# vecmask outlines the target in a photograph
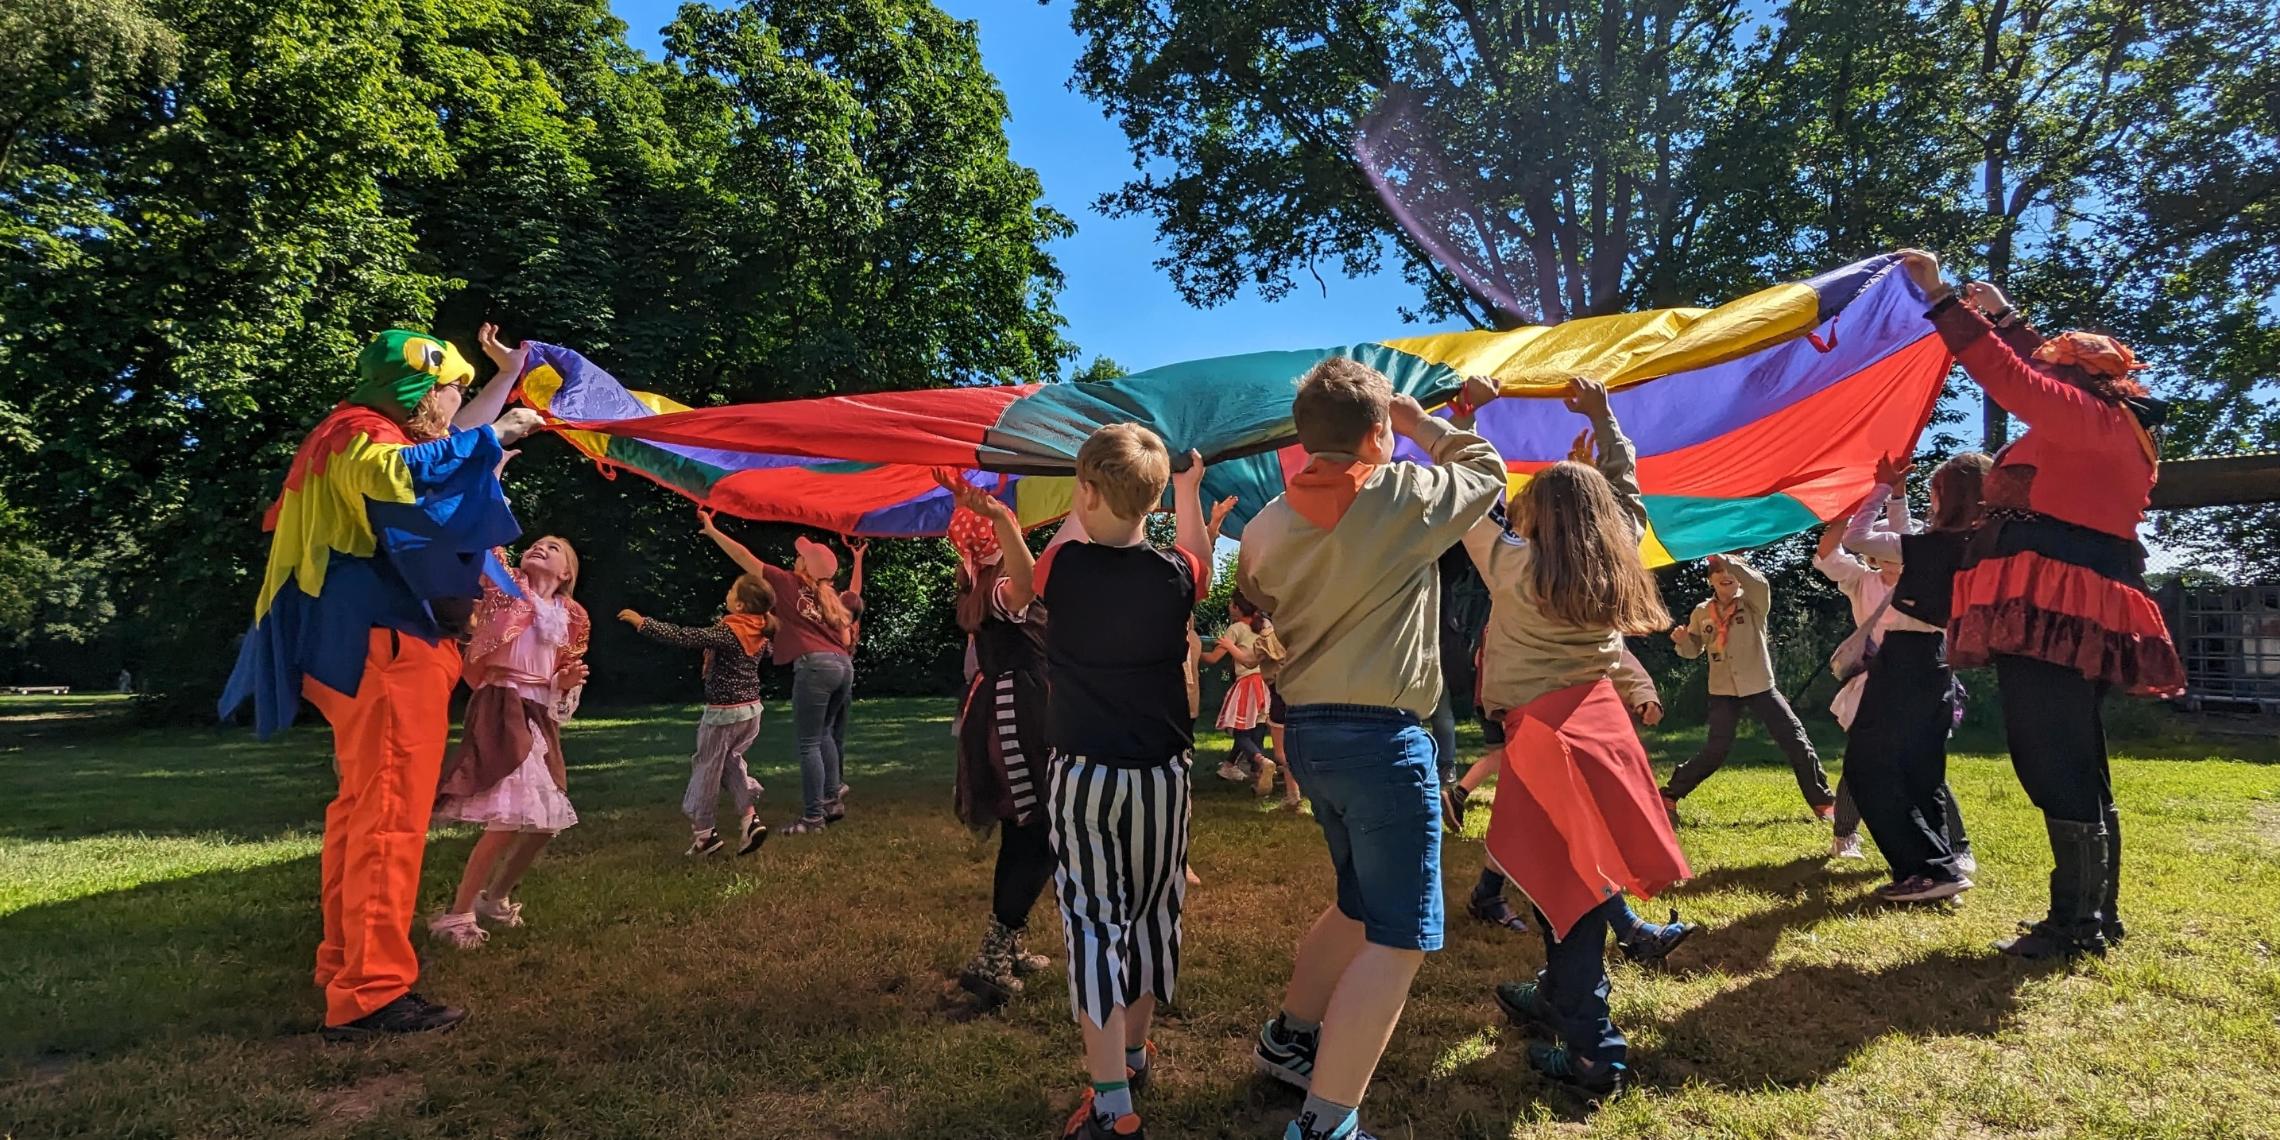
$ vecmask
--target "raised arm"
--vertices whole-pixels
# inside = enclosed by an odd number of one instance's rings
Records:
[[[1883,517],[1887,498],[1894,497],[1894,487],[1880,483],[1856,510],[1846,525],[1843,546],[1855,554],[1897,563],[1901,558],[1901,533],[1891,529],[1888,520]]]
[[[772,567],[752,553],[748,548],[721,532],[715,524],[713,512],[700,507],[698,511],[702,532],[709,538],[744,572],[764,576]]]
[[[1761,622],[1770,611],[1771,605],[1770,583],[1764,574],[1738,553],[1713,556],[1713,560],[1723,565],[1736,579],[1743,605],[1757,616]]]
[[[1590,421],[1597,448],[1597,468],[1609,482],[1618,498],[1632,516],[1635,530],[1643,535],[1647,522],[1647,514],[1636,472],[1636,448],[1623,433],[1610,407],[1606,388],[1598,382],[1579,377],[1572,381],[1566,405]]]
[[[453,421],[456,428],[465,429],[491,422],[503,413],[509,396],[520,379],[527,362],[527,349],[520,346],[509,350],[498,340],[496,324],[484,323],[478,330],[478,345],[496,367],[493,377],[475,396],[465,402]]]
[[[1900,250],[1900,262],[1933,305],[1927,316],[1966,374],[2003,408],[2030,425],[2054,425],[2072,422],[2088,425],[2105,422],[2112,409],[2090,392],[2037,370],[2029,364],[2017,346],[1995,335],[1991,322],[1943,281],[1937,256],[1918,250]],[[2012,335],[2021,345],[2030,343],[2025,333]]]
[[[1209,530],[1201,499],[1201,488],[1205,467],[1200,454],[1192,449],[1187,452],[1185,469],[1173,474],[1172,480],[1179,546],[1195,558],[1198,564],[1197,597],[1208,593],[1214,566],[1213,539]]]
[[[843,539],[850,552],[852,567],[848,592],[859,596],[863,593],[864,561],[869,544],[869,538],[848,535]]]
[[[1434,462],[1432,467],[1412,467],[1407,472],[1412,485],[1424,498],[1423,510],[1417,515],[1422,531],[1412,536],[1388,536],[1397,543],[1440,552],[1460,542],[1502,494],[1506,483],[1503,459],[1483,437],[1426,414],[1412,397],[1397,395],[1388,408],[1394,430],[1426,452]]]
[[[991,521],[999,544],[1003,575],[1000,602],[1008,612],[1017,614],[1024,610],[1036,596],[1035,559],[1029,550],[1015,514],[1005,503],[970,483],[958,472],[938,468],[934,473],[937,483],[952,493],[959,505]]]

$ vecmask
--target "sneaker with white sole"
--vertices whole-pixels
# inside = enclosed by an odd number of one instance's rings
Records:
[[[1968,851],[1954,853],[1953,865],[1957,871],[1965,875],[1975,874],[1978,870],[1978,865],[1974,856]]]
[[[1319,1031],[1302,1033],[1286,1030],[1280,1015],[1263,1026],[1254,1049],[1255,1062],[1261,1072],[1301,1090],[1309,1090],[1319,1046]]]
[[[1832,837],[1830,849],[1830,858],[1837,859],[1862,860],[1866,858],[1862,841],[1858,833],[1848,835]]]
[[[481,947],[489,939],[489,933],[481,928],[473,912],[457,913],[444,912],[434,916],[428,925],[429,936],[457,949],[469,950]]]
[[[504,928],[518,928],[525,925],[522,915],[523,904],[506,899],[492,899],[487,892],[479,892],[473,908],[476,918],[492,926]]]
[[[694,834],[691,845],[684,854],[689,857],[698,858],[712,855],[722,850],[726,844],[716,828]]]
[[[1886,885],[1875,892],[1878,897],[1887,901],[1905,903],[1931,902],[1952,898],[1972,888],[1974,884],[1967,878],[1946,881],[1933,879],[1923,875],[1914,875]]]

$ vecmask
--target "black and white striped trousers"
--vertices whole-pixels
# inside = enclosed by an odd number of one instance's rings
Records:
[[[1114,1009],[1150,993],[1162,1002],[1172,999],[1179,959],[1190,819],[1190,755],[1184,754],[1162,765],[1143,769],[1113,768],[1077,757],[1056,757],[1051,769],[1048,814],[1058,866],[1056,884],[1065,935],[1072,1008],[1080,1019],[1101,1027]]]

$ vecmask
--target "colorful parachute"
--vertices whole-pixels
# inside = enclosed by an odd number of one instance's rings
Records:
[[[1313,350],[1255,353],[1174,364],[1101,383],[966,387],[693,409],[657,395],[629,391],[583,356],[562,347],[534,343],[520,388],[525,402],[547,414],[568,441],[607,468],[631,469],[707,506],[735,515],[871,536],[940,535],[952,506],[929,473],[936,466],[970,469],[1033,526],[1066,513],[1077,447],[1100,424],[1138,420],[1156,429],[1176,454],[1194,448],[1207,459],[1206,500],[1236,496],[1228,535],[1282,490],[1284,475],[1299,464],[1289,414],[1293,382],[1318,360],[1339,354],[1369,363],[1429,407],[1445,403],[1472,373],[1496,377],[1505,396],[1550,397],[1578,374],[1608,383],[1617,416],[1636,444],[1652,528],[1643,548],[1653,565],[1763,544],[1838,516],[1867,492],[1877,457],[1908,453],[1932,411],[1951,361],[1922,314],[1926,302],[1889,257],[1874,258],[1801,283],[1778,285],[1712,310],[1672,309],[1580,319],[1549,327],[1449,333]],[[1482,409],[1477,427],[1505,456],[1515,486],[1566,454],[1582,422],[1555,399],[1502,399]]]

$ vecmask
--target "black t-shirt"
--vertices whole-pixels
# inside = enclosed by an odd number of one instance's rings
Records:
[[[1967,536],[1962,532],[1933,531],[1901,537],[1902,572],[1894,588],[1892,608],[1927,625],[1945,628],[1951,617],[1953,582],[1963,559]]]
[[[1067,542],[1048,550],[1035,569],[1037,590],[1052,618],[1045,632],[1048,686],[1048,741],[1057,752],[1117,767],[1150,767],[1166,764],[1193,748],[1193,723],[1188,714],[1185,673],[1189,623],[1206,577],[1198,561],[1182,548],[1159,549],[1149,545],[1114,547],[1088,542]]]

